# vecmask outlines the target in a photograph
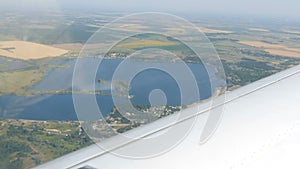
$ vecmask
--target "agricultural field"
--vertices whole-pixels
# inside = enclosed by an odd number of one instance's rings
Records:
[[[261,48],[265,51],[271,54],[276,55],[291,57],[300,57],[300,49],[298,48],[293,48],[278,44],[272,44],[263,42],[255,41],[242,41],[239,43],[243,44],[259,48]]]
[[[43,80],[49,72],[69,67],[65,62],[76,58],[83,47],[89,52],[87,56],[96,57],[106,57],[110,59],[117,59],[124,58],[137,51],[149,48],[156,48],[174,53],[187,62],[202,63],[195,58],[193,52],[179,41],[170,37],[147,34],[130,37],[121,41],[107,53],[103,50],[109,46],[104,42],[85,44],[94,33],[105,24],[122,14],[100,14],[74,13],[66,15],[62,14],[51,14],[34,17],[25,23],[22,19],[29,16],[21,14],[12,14],[0,15],[0,97],[8,95],[25,96],[44,93],[38,91],[32,92],[32,86]],[[300,31],[296,25],[286,26],[268,23],[254,23],[250,24],[231,20],[226,21],[202,20],[193,20],[199,32],[203,32],[214,46],[223,65],[227,80],[228,90],[233,90],[270,75],[300,64]],[[0,123],[0,140],[2,147],[0,151],[0,168],[29,168],[91,144],[91,140],[81,131],[78,121],[30,121],[2,119]],[[120,121],[112,125],[116,131],[123,132],[143,124],[131,124],[125,119],[120,116],[114,108],[106,119],[110,122]],[[137,22],[121,26],[115,30],[127,33],[148,28]],[[166,33],[184,36],[186,32],[180,28],[165,28]],[[120,90],[131,88],[128,84],[121,84]],[[105,85],[105,80],[100,79],[98,84]],[[198,41],[197,37],[188,37],[193,41]],[[55,91],[53,95],[62,93]],[[106,38],[119,38],[109,36]],[[109,132],[105,137],[111,136]],[[71,92],[66,89],[66,93]],[[142,119],[146,121],[150,119]]]
[[[138,48],[142,47],[146,47],[161,46],[166,46],[175,45],[175,43],[173,42],[167,42],[159,41],[151,40],[147,40],[149,41],[134,42],[121,44],[122,47],[134,47]]]
[[[57,57],[68,53],[68,51],[66,50],[53,47],[35,43],[23,41],[0,41],[0,56],[3,56],[18,59],[24,60],[35,59],[39,59],[49,57]]]
[[[211,34],[229,34],[234,32],[226,30],[214,29],[203,27],[198,27],[198,30],[201,32]]]
[[[244,85],[297,64],[300,56],[300,47],[297,38],[300,36],[296,29],[279,28],[274,30],[267,26],[257,26],[253,25],[248,27],[242,25],[231,27],[232,23],[216,23],[196,22],[197,28],[206,35],[215,47],[224,65],[230,90],[242,86],[239,82]],[[0,54],[10,58],[28,60],[39,60],[34,62],[44,63],[41,65],[34,64],[35,67],[40,67],[35,72],[39,72],[47,69],[42,65],[47,65],[54,56],[65,55],[68,57],[76,57],[83,47],[90,52],[90,56],[99,56],[104,55],[104,48],[108,48],[105,43],[95,43],[85,44],[89,37],[110,19],[117,17],[114,15],[110,16],[96,15],[90,16],[65,18],[61,16],[58,18],[66,21],[59,23],[52,19],[59,16],[48,16],[42,16],[42,18],[46,18],[51,20],[51,22],[45,22],[38,19],[34,19],[34,24],[26,28],[28,34],[36,30],[40,37],[28,35],[29,39],[26,41],[19,40],[17,34],[12,31],[10,34],[1,34],[0,28],[0,38],[3,37],[2,40],[13,39],[10,41],[4,41],[0,42]],[[200,62],[192,57],[193,53],[185,46],[178,41],[165,37],[148,34],[129,38],[122,41],[109,52],[105,57],[112,58],[123,58],[139,50],[150,48],[157,48],[170,51],[184,59],[188,62]],[[27,78],[32,83],[26,82],[26,85],[16,85],[10,90],[20,94],[20,89],[24,89],[33,84],[41,78],[43,74],[37,73],[37,77]],[[121,25],[118,31],[133,31],[142,30],[146,28],[137,22],[133,24],[127,24]],[[184,37],[184,30],[177,28],[168,28],[166,30],[174,34],[177,33]],[[261,68],[259,75],[255,73],[262,63],[265,64],[267,69]],[[248,79],[246,75],[238,75],[241,70],[246,73],[254,76]],[[17,23],[20,17],[10,17],[10,19]],[[8,67],[6,63],[0,63],[0,72],[2,67]],[[243,67],[243,65],[259,65],[252,69],[251,66]],[[13,77],[23,71],[15,73],[10,73]],[[4,77],[10,81],[7,73]],[[234,63],[241,62],[238,67]],[[27,70],[22,73],[27,74]],[[61,60],[67,59],[62,57]],[[22,51],[26,49],[26,52]],[[27,49],[33,49],[28,51]],[[236,72],[236,74],[231,73]]]

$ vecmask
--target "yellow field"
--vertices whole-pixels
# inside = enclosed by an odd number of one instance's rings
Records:
[[[284,56],[293,57],[299,57],[300,59],[300,53],[298,52],[289,51],[283,50],[269,49],[264,50],[272,54]]]
[[[215,29],[211,29],[203,27],[198,27],[198,29],[200,32],[207,33],[221,33],[228,34],[233,32],[231,31],[221,30]]]
[[[124,24],[120,25],[120,26],[116,28],[117,27],[110,28],[110,29],[119,31],[130,32],[137,32],[141,30],[142,29],[148,28],[149,27],[138,24]]]
[[[69,52],[70,51],[66,50],[49,46],[46,45],[29,42],[23,41],[0,41],[0,55],[8,57],[26,60],[33,59],[37,59],[49,57],[55,57],[60,56]]]
[[[79,43],[65,43],[61,44],[53,44],[52,46],[56,48],[64,49],[70,51],[80,51],[82,49],[83,45]]]
[[[264,50],[265,51],[271,54],[283,56],[294,57],[300,57],[300,49],[296,48],[292,48],[282,45],[274,44],[270,44],[262,42],[256,41],[240,41],[239,43],[255,47],[263,48]]]
[[[182,28],[162,28],[168,32],[165,33],[173,35],[179,35],[187,33],[186,32],[186,30]]]
[[[300,34],[300,31],[294,30],[289,30],[286,29],[282,31],[286,33],[296,34]]]
[[[269,30],[260,28],[250,28],[247,30],[253,31],[266,32],[271,32]]]
[[[177,44],[174,42],[167,42],[152,40],[148,40],[146,41],[134,42],[122,44],[119,46],[130,47],[139,47],[154,46],[168,46]]]

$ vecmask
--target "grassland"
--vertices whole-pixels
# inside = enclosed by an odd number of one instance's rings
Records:
[[[42,79],[45,73],[39,70],[26,70],[24,71],[2,72],[0,74],[1,83],[0,84],[0,95],[8,94],[25,95],[28,88],[29,88],[34,84]]]
[[[124,58],[132,54],[141,50],[146,49],[152,48],[164,50],[174,53],[183,59],[193,54],[193,52],[189,48],[179,41],[166,36],[149,33],[148,34],[144,34],[133,36],[123,40],[116,45],[107,53],[105,57],[112,58]],[[145,60],[149,59],[149,62],[152,58],[153,61],[158,59],[158,58],[154,59],[154,56],[143,56],[144,61]],[[160,61],[165,61],[165,57],[158,55]],[[154,50],[152,54],[156,53],[155,52]]]
[[[50,57],[55,57],[63,55],[68,53],[68,50],[65,50],[45,45],[30,42],[22,41],[0,41],[0,55],[13,58],[25,60],[34,59],[38,59]]]

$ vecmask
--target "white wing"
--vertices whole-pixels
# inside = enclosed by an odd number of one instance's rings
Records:
[[[39,166],[35,168],[49,169],[70,168],[74,169],[91,167],[101,169],[164,169],[168,168],[179,169],[197,169],[201,168],[206,169],[247,169],[245,168],[253,169],[300,168],[299,154],[300,152],[300,66],[298,66],[282,72],[256,82],[249,85],[228,93],[224,105],[224,111],[223,118],[217,130],[210,140],[204,144],[200,145],[199,142],[200,134],[206,122],[208,113],[200,113],[194,127],[185,139],[178,145],[171,150],[162,155],[147,159],[133,159],[123,158],[104,151],[95,145],[88,147]],[[167,117],[163,120],[160,120],[153,123],[128,132],[130,134],[140,134],[145,132],[149,133],[146,138],[156,134],[158,129],[167,124],[171,117]],[[142,146],[142,142],[138,141],[122,144],[117,136],[105,141],[111,145],[118,144],[119,151],[138,151],[140,146]],[[189,120],[176,124],[178,128]],[[163,143],[169,140],[162,137],[160,142]],[[157,146],[157,142],[150,147],[146,147],[150,149]],[[196,109],[191,108],[185,111],[196,111]],[[164,132],[167,128],[159,131]],[[204,110],[206,106],[202,106]]]

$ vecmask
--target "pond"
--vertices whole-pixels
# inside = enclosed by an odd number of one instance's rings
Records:
[[[46,95],[22,96],[18,96],[10,95],[0,96],[0,116],[3,118],[10,118],[36,120],[78,120],[73,105],[72,94],[44,94]],[[130,84],[129,94],[135,96],[130,99],[133,104],[150,105],[149,96],[150,92],[156,89],[160,89],[164,92],[167,99],[167,105],[172,105],[176,106],[181,104],[181,98],[180,89],[175,79],[167,73],[163,71],[155,69],[148,69],[136,75]],[[43,79],[43,80],[31,87],[31,90],[38,91],[47,91],[72,90],[72,79],[74,67],[76,60],[73,60],[64,61],[52,63],[54,65],[59,65],[63,67],[45,71],[47,75]],[[112,90],[111,85],[113,75],[117,67],[122,63],[123,59],[103,59],[100,65],[95,77],[96,90],[111,94]],[[187,63],[187,65],[195,77],[199,91],[201,100],[211,97],[211,86],[207,72],[203,64],[199,64]],[[101,111],[104,116],[108,114],[112,109],[114,105],[111,95],[104,95],[98,94],[96,98]],[[85,58],[84,65],[86,64],[86,70],[81,70],[89,76],[88,71],[89,65],[98,61],[97,58]],[[200,100],[198,100],[187,100],[186,104],[191,104]],[[160,63],[163,64],[177,64],[175,63]],[[98,82],[100,79],[101,83]]]

